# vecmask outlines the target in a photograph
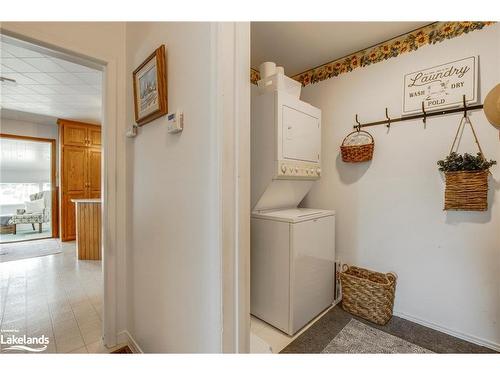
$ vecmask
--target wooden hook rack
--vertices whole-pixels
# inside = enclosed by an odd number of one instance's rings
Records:
[[[393,123],[406,121],[409,120],[422,119],[425,125],[427,123],[427,119],[431,117],[463,112],[465,118],[467,117],[468,111],[476,110],[484,108],[482,104],[470,106],[467,106],[466,102],[465,95],[463,95],[463,107],[451,109],[427,113],[424,107],[424,103],[422,101],[422,113],[403,117],[395,118],[389,118],[388,113],[387,107],[385,111],[386,119],[378,121],[366,123],[360,123],[358,119],[358,115],[356,114],[355,120],[357,124],[353,126],[355,130],[356,129],[360,129],[366,127],[381,125],[385,125],[390,128]]]

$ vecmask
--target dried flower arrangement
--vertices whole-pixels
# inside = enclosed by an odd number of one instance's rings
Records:
[[[445,172],[470,171],[476,171],[487,170],[492,166],[497,164],[497,162],[493,160],[486,160],[481,153],[477,153],[477,157],[467,153],[461,155],[455,152],[451,152],[444,160],[440,160],[437,162],[440,171]]]

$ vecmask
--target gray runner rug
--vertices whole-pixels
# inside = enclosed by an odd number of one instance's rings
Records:
[[[366,325],[355,319],[351,319],[350,321],[325,348],[321,353],[361,353],[372,353],[376,354],[393,353],[434,353],[402,339]]]

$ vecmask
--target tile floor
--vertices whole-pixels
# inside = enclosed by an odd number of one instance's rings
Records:
[[[331,306],[325,310],[319,315],[293,336],[290,336],[252,315],[251,316],[251,333],[257,336],[270,346],[273,353],[278,353],[286,347],[299,336],[312,326],[316,322],[335,306]],[[251,353],[256,353],[251,349]]]
[[[102,298],[103,282],[101,261],[81,261],[76,258],[75,242],[62,242],[63,252],[58,254],[3,263],[0,264],[0,328],[5,334],[5,330],[16,330],[15,335],[40,336],[44,334],[49,338],[50,342],[45,353],[97,353],[108,352],[101,341],[102,311]]]

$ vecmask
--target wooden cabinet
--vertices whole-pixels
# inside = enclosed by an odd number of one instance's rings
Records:
[[[58,119],[61,162],[60,174],[61,182],[61,239],[63,242],[76,239],[75,206],[71,199],[101,198],[101,130],[100,126],[73,121]]]
[[[85,194],[87,179],[87,171],[88,157],[87,155],[88,151],[86,147],[67,146],[63,146],[62,153],[62,168],[61,172],[63,192]]]
[[[96,149],[90,148],[87,152],[88,166],[87,187],[89,194],[89,198],[96,198],[100,197],[101,187],[101,153],[100,149]]]
[[[90,128],[87,135],[88,137],[89,145],[93,147],[101,147],[101,129]]]
[[[87,136],[88,130],[86,126],[68,122],[69,121],[65,121],[65,125],[61,128],[62,130],[62,138],[64,138],[64,145],[71,146],[69,145],[76,146],[87,146],[87,142],[88,138]],[[64,120],[59,120],[59,124]]]
[[[93,147],[101,147],[101,130],[99,126],[88,124],[81,123],[73,121],[65,120],[59,120],[58,122],[59,124],[63,123],[62,130],[62,136],[64,139],[64,145],[73,146],[80,146],[84,147],[88,146]]]
[[[75,203],[71,200],[82,198],[82,194],[64,193],[63,192],[61,202],[61,241],[67,241],[72,240],[76,238],[76,218]]]

